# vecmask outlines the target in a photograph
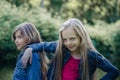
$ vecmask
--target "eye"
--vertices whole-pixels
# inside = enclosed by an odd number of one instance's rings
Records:
[[[18,36],[18,38],[22,38],[22,36]]]
[[[20,39],[24,37],[21,36],[17,36],[14,38]]]
[[[70,38],[70,40],[75,40],[75,38]]]

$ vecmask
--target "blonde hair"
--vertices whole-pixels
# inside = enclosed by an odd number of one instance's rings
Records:
[[[60,29],[59,32],[59,38],[58,45],[56,51],[56,64],[55,73],[54,77],[55,76],[54,80],[61,80],[62,66],[62,61],[65,53],[65,49],[62,38],[62,31],[68,28],[72,28],[77,34],[81,40],[80,45],[80,53],[83,61],[82,68],[83,68],[82,77],[81,79],[84,80],[89,80],[89,75],[88,64],[87,53],[88,49],[91,49],[96,51],[95,47],[94,47],[90,38],[83,24],[77,19],[70,19],[68,20],[62,24]]]
[[[29,40],[27,44],[39,43],[43,42],[42,41],[40,34],[36,28],[34,24],[28,22],[24,22],[24,23],[17,25],[14,30],[12,35],[12,39],[15,40],[16,36],[15,38],[15,35],[17,31],[21,31],[21,34],[23,38],[28,38],[28,40]],[[47,59],[45,53],[40,53],[40,57],[42,65],[41,63],[42,67],[42,68],[41,71],[42,69],[43,80],[47,80],[46,73],[47,75]]]

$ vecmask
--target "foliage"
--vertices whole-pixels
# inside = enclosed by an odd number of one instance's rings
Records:
[[[101,53],[113,63],[120,69],[120,63],[119,65],[120,57],[119,59],[120,53],[120,47],[119,49],[120,45],[120,41],[119,43],[120,39],[120,31],[119,24],[120,26],[120,21],[115,22],[117,23],[107,24],[102,21],[96,21],[96,25],[95,26],[87,25],[86,24],[89,34],[90,34],[94,44],[100,53]]]
[[[40,7],[36,8],[36,7],[30,9],[30,11],[28,5],[25,4],[21,6],[17,7],[15,5],[11,5],[11,4],[4,1],[0,1],[0,64],[4,65],[2,64],[6,63],[7,64],[12,64],[9,62],[12,62],[14,64],[13,62],[15,62],[15,59],[17,55],[16,53],[19,53],[16,49],[14,42],[11,39],[12,32],[15,26],[23,22],[31,22],[36,25],[37,28],[41,34],[43,40],[51,41],[52,40],[56,40],[57,38],[57,27],[59,23],[59,21],[55,19],[53,19],[51,18],[49,13],[46,13],[46,11],[39,8]]]
[[[19,6],[27,2],[28,4],[30,0],[5,0],[9,2],[10,2],[10,3],[15,5],[18,6]]]
[[[51,12],[51,15],[54,17],[58,17],[67,18],[65,19],[69,18],[74,17],[78,18],[84,22],[86,23],[87,22],[91,24],[94,24],[96,20],[99,20],[100,19],[105,21],[109,23],[115,22],[120,19],[120,1],[118,0],[110,0],[112,1],[106,0],[6,0],[9,1],[11,3],[17,5],[15,6],[19,6],[25,3],[29,4],[29,7],[30,9],[35,6],[41,6],[43,8],[47,9],[48,12]]]
[[[18,7],[24,4],[28,4],[29,6],[30,7],[39,6],[40,2],[40,0],[5,0],[7,1],[12,4],[13,4]]]
[[[112,1],[106,0],[48,0],[50,1],[46,0],[50,3],[48,4],[46,4],[46,8],[47,8],[49,12],[50,10],[53,15],[54,13],[54,16],[59,16],[60,14],[63,18],[67,18],[76,17],[85,22],[92,23],[90,24],[94,24],[94,22],[96,19],[100,19],[105,21],[109,23],[114,22],[120,19],[120,1],[118,0],[110,0]]]
[[[49,13],[45,10],[40,8],[41,7],[31,7],[30,9],[29,5],[25,4],[18,7],[14,6],[16,5],[11,5],[11,4],[4,1],[0,1],[0,65],[4,65],[4,63],[12,65],[15,63],[15,59],[17,55],[16,53],[19,53],[16,49],[14,42],[11,39],[11,35],[13,30],[15,26],[21,23],[26,21],[34,23],[41,34],[43,41],[50,41],[57,40],[58,31],[58,27],[55,26],[58,26],[61,22],[59,21],[65,21],[60,19],[58,19],[60,20],[51,18]],[[76,2],[77,0],[66,0],[67,3],[64,2],[64,1],[60,4],[67,4],[65,5],[61,5],[63,9],[64,6],[65,11],[60,14],[64,16],[62,17],[68,16],[65,18],[70,17],[77,16],[79,19],[80,17],[83,22],[87,19],[87,21],[89,17],[91,17],[90,20],[92,20],[95,22],[92,26],[88,24],[85,25],[91,37],[94,44],[100,53],[101,53],[113,63],[120,69],[120,63],[119,65],[120,58],[119,60],[120,52],[120,42],[119,44],[120,38],[120,31],[119,24],[120,26],[120,21],[116,21],[115,23],[108,24],[105,22],[100,20],[95,20],[95,17],[93,16],[97,16],[98,19],[103,19],[101,15],[98,17],[98,12],[97,14],[91,13],[91,15],[87,16],[81,16],[81,14],[88,14],[90,13],[86,11],[89,9],[86,9],[91,7],[86,4],[86,6],[84,2],[88,2],[86,1],[81,2],[81,0],[80,0],[77,2]],[[76,8],[77,10],[78,8],[78,12],[74,12]],[[88,1],[90,5],[90,2],[92,5],[92,2]],[[97,2],[94,2],[94,0],[92,1],[97,4]],[[102,12],[105,12],[101,10],[99,10]],[[80,2],[82,3],[80,5],[79,1]],[[112,6],[107,6],[107,7],[111,7]],[[61,9],[57,9],[60,10],[61,13]],[[79,11],[80,9],[80,13],[79,15]],[[107,5],[103,4],[105,5],[103,7]],[[82,7],[83,5],[84,7],[84,8]],[[104,2],[106,3],[107,1]],[[50,4],[49,2],[48,5]],[[72,5],[75,4],[77,5]],[[54,11],[55,7],[53,10]],[[109,2],[111,2],[110,0]],[[112,5],[112,3],[110,4]],[[94,8],[93,6],[92,8]],[[99,0],[98,1],[99,3]],[[69,12],[70,11],[72,12]],[[105,18],[105,15],[104,16]]]
[[[12,80],[13,70],[13,68],[5,67],[1,69],[0,70],[0,80]]]
[[[119,27],[116,27],[117,31],[115,32],[113,33],[115,34],[112,34],[113,39],[112,42],[113,48],[112,48],[114,53],[116,53],[112,55],[114,56],[112,58],[114,62],[118,67],[119,65],[119,70],[120,68],[120,61],[119,63],[120,59],[120,30],[119,25],[120,25],[120,21],[116,22],[119,23],[119,24],[115,24]]]

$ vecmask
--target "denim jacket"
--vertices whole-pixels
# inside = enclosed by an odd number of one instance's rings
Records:
[[[89,75],[89,79],[91,80],[92,77],[94,72],[95,72],[96,68],[98,68],[107,73],[99,80],[115,80],[119,75],[119,70],[106,59],[105,57],[98,53],[94,51],[90,50],[88,50],[87,53],[88,61]],[[55,53],[56,48],[57,46],[57,42],[45,42],[43,43],[33,44],[28,47],[30,47],[34,50],[32,51],[42,51],[44,48],[45,52]],[[54,61],[52,62],[54,63],[51,63],[49,68],[47,76],[48,76],[48,80],[53,80],[54,78],[54,72],[56,60]],[[70,57],[71,55],[69,51],[68,50],[64,53],[66,53],[64,56],[63,61],[62,65],[63,63],[63,67],[64,66]],[[83,70],[82,67],[82,61],[81,59],[79,66],[79,74],[80,76],[78,80],[81,80],[82,70]]]
[[[40,57],[38,53],[39,52],[34,52],[34,54],[32,54],[32,64],[28,64],[30,63],[28,61],[27,66],[28,67],[24,68],[22,63],[21,58],[23,56],[23,52],[21,52],[18,57],[17,60],[16,67],[15,67],[12,80],[42,80],[41,64],[40,63]]]

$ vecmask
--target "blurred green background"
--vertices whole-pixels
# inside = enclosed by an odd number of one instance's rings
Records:
[[[66,20],[70,18],[77,18],[81,20],[84,24],[90,35],[94,44],[98,51],[102,54],[113,64],[120,70],[120,0],[1,0],[0,3],[0,80],[11,80],[12,73],[15,66],[17,55],[20,53],[17,50],[15,45],[11,38],[11,35],[13,30],[15,26],[23,22],[31,22],[35,24],[40,33],[42,37],[43,41],[53,41],[58,39],[58,30],[60,25]],[[98,80],[104,73],[100,70],[98,70]],[[116,80],[120,80],[120,76],[119,78]]]

